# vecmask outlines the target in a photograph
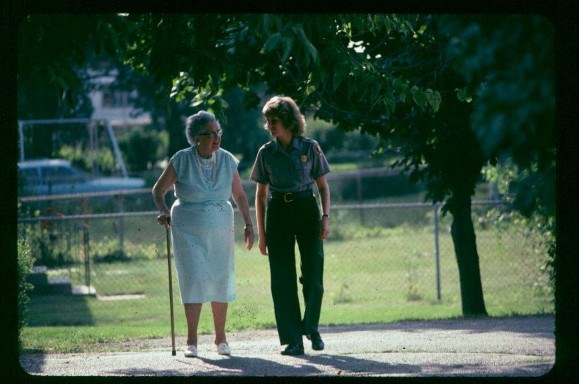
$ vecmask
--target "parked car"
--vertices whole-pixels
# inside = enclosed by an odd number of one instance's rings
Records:
[[[31,160],[18,163],[19,185],[18,189],[20,196],[36,195],[50,195],[80,193],[107,191],[126,190],[142,188],[146,185],[144,179],[131,177],[101,177],[95,178],[72,165],[69,161],[61,159],[44,159],[40,160]]]

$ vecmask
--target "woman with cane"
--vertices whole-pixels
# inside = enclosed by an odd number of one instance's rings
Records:
[[[244,218],[244,240],[249,251],[255,239],[247,198],[243,190],[237,168],[239,161],[229,152],[221,148],[222,129],[213,114],[202,111],[187,118],[185,132],[191,147],[179,151],[174,155],[154,186],[152,192],[154,201],[161,214],[157,217],[158,225],[170,227],[174,259],[178,277],[181,300],[184,306],[188,330],[186,357],[197,357],[197,331],[202,304],[211,301],[215,330],[215,342],[218,354],[229,355],[231,351],[226,339],[225,328],[228,304],[236,298],[235,283],[233,207],[228,199],[232,198]],[[175,201],[170,211],[165,202],[165,193],[174,185]]]

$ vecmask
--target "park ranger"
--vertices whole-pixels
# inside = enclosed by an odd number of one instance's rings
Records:
[[[306,120],[292,98],[276,96],[269,100],[262,109],[266,120],[265,127],[274,138],[259,149],[250,178],[257,182],[255,205],[256,209],[260,252],[268,257],[270,267],[271,287],[276,323],[281,345],[288,345],[281,353],[285,355],[300,355],[304,353],[302,335],[310,339],[314,350],[324,350],[324,344],[318,331],[323,292],[323,269],[324,263],[323,240],[330,235],[330,192],[325,176],[330,170],[327,160],[317,142],[304,136]],[[297,240],[300,256],[300,281],[303,286],[305,308],[302,319],[299,303],[295,257],[295,244]],[[321,213],[314,191],[314,183],[317,187],[321,204]]]

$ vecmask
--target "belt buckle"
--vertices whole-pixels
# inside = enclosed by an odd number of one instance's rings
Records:
[[[293,197],[293,193],[289,192],[288,193],[284,193],[283,197],[284,201],[285,202],[287,203],[292,202],[294,201],[292,195]],[[291,199],[292,200],[288,200],[288,194]]]

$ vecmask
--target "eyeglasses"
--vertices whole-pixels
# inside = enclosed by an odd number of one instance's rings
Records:
[[[199,134],[196,136],[210,137],[212,138],[221,137],[223,133],[223,130],[221,129],[217,130],[219,131],[208,132],[210,133]]]

